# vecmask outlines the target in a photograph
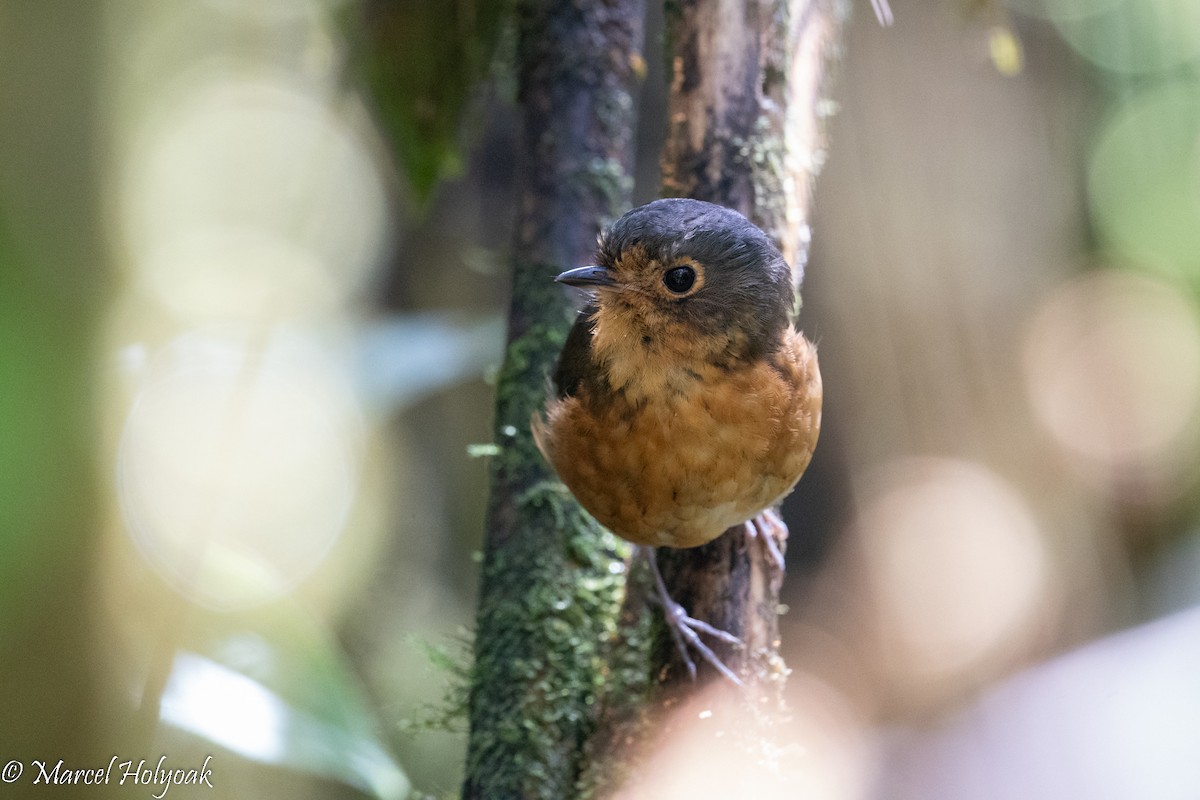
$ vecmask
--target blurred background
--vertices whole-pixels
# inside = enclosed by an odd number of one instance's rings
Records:
[[[61,3],[0,2],[0,761],[19,760],[27,771],[0,793],[34,792],[32,760],[101,767],[114,755],[192,769],[211,754],[214,788],[172,787],[171,797],[395,797],[452,795],[460,780],[465,726],[449,712],[469,646],[483,520],[493,375],[504,339],[515,139],[510,40],[494,10],[447,27],[419,5],[297,0]],[[784,509],[791,528],[783,630],[801,766],[813,798],[1200,797],[1200,611],[1197,447],[1200,428],[1200,7],[1191,0],[913,0],[894,3],[895,25],[881,28],[866,6],[854,8],[834,86],[827,161],[818,182],[801,327],[819,344],[827,394],[822,439],[810,471]],[[634,200],[656,197],[665,103],[660,61],[661,11],[651,10]],[[382,72],[369,56],[381,40],[412,54],[409,71]]]

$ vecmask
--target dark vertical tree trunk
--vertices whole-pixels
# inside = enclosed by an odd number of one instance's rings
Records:
[[[466,798],[602,796],[625,779],[631,740],[644,751],[656,714],[643,693],[652,674],[666,691],[657,709],[667,708],[715,676],[701,661],[702,682],[692,684],[665,636],[648,664],[644,635],[646,575],[635,570],[627,596],[613,566],[625,550],[582,513],[537,454],[528,436],[529,418],[544,403],[544,375],[562,345],[570,314],[551,276],[590,257],[600,225],[628,206],[632,105],[630,98],[642,11],[632,0],[591,3],[530,0],[519,7],[520,99],[524,125],[509,349],[498,387],[495,460],[477,633]],[[682,0],[668,4],[670,123],[663,162],[664,194],[698,197],[739,209],[772,235],[792,265],[798,293],[803,271],[810,186],[822,157],[820,135],[827,67],[836,52],[843,10],[836,0]],[[743,638],[745,650],[721,649],[721,656],[748,678],[756,709],[779,712],[785,671],[778,655],[778,582],[772,580],[765,553],[734,530],[704,548],[659,553],[675,597],[697,615]]]
[[[843,11],[837,0],[681,0],[670,5],[667,21],[671,78],[668,133],[663,158],[664,194],[699,198],[738,209],[771,235],[791,264],[797,293],[803,276],[807,239],[806,221],[813,177],[822,159],[821,124],[827,70],[836,52]],[[777,617],[779,582],[772,582],[765,548],[748,544],[739,527],[703,547],[689,550],[661,550],[659,560],[675,599],[694,615],[742,638],[746,648],[715,647],[725,663],[747,676],[752,691],[779,699],[785,673],[780,657]],[[672,648],[661,648],[668,665],[664,682],[686,692],[691,681]],[[706,679],[717,677],[714,669],[701,662]]]
[[[518,4],[519,101],[522,124],[508,350],[497,386],[496,443],[483,563],[470,708],[470,736],[464,799],[565,798],[575,796],[585,744],[595,726],[595,699],[602,682],[602,647],[614,630],[624,585],[618,564],[626,549],[583,513],[538,454],[529,435],[529,419],[545,402],[545,376],[563,344],[573,314],[553,275],[591,259],[599,228],[629,206],[634,122],[633,87],[640,58],[642,0],[524,0]]]

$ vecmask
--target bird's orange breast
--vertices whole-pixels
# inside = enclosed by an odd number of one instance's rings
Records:
[[[822,390],[815,349],[803,336],[789,329],[780,350],[768,359],[731,367],[695,364],[685,369],[657,369],[651,362],[640,366],[644,378],[604,397],[592,397],[584,388],[577,395],[551,401],[544,419],[534,418],[534,435],[539,447],[581,504],[603,525],[632,543],[686,548],[701,545],[781,500],[794,487],[810,460],[819,433]]]

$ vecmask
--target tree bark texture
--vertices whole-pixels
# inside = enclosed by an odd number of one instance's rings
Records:
[[[842,0],[668,0],[668,54],[670,74],[669,129],[662,159],[664,196],[688,196],[737,208],[772,237],[791,266],[797,290],[802,280],[808,241],[807,220],[814,180],[824,160],[823,120],[834,106],[826,96],[830,67],[840,55],[840,30],[848,10]]]
[[[846,10],[835,0],[678,0],[669,4],[667,20],[670,77],[669,128],[663,156],[664,195],[694,197],[732,207],[746,215],[773,238],[793,268],[793,280],[798,296],[808,244],[807,218],[813,181],[823,159],[822,120],[830,104],[824,94],[829,67],[838,53],[840,28]],[[779,655],[778,607],[779,581],[773,581],[765,549],[749,542],[738,527],[700,549],[659,551],[659,562],[674,598],[694,615],[738,636],[746,645],[741,649],[715,642],[714,648],[727,665],[746,677],[751,691],[779,702],[786,672]],[[664,646],[659,651],[666,664],[664,684],[689,692],[689,676],[673,648]],[[707,663],[697,662],[706,680],[719,676]]]
[[[593,522],[559,483],[534,446],[529,431],[530,416],[545,404],[546,376],[564,342],[573,312],[562,289],[551,280],[559,271],[591,260],[600,227],[629,207],[635,106],[631,94],[641,60],[642,0],[524,0],[518,4],[518,97],[522,124],[518,170],[518,196],[508,348],[497,386],[495,438],[500,451],[493,461],[475,645],[467,768],[462,795],[466,799],[565,798],[575,796],[586,741],[595,726],[596,697],[610,674],[602,648],[615,632],[624,582],[621,567],[625,547]]]

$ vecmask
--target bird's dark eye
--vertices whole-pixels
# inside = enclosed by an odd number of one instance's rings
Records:
[[[680,294],[687,292],[695,284],[696,274],[692,267],[682,266],[668,270],[664,275],[663,280],[665,286],[673,293]]]

